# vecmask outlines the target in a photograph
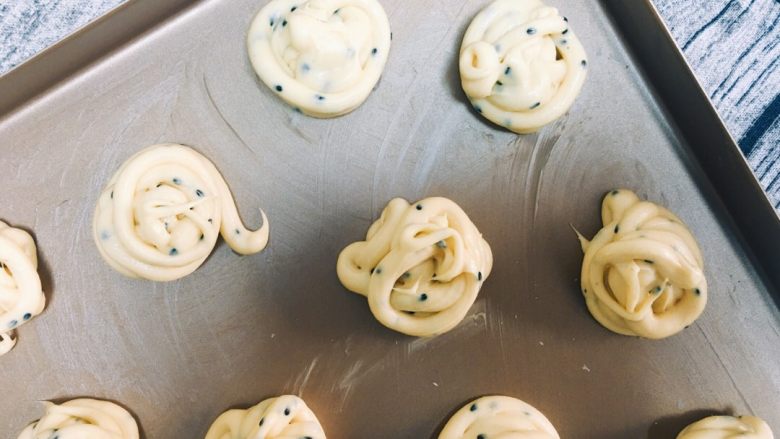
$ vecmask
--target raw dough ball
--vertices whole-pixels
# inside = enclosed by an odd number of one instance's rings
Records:
[[[752,416],[742,416],[738,417],[726,416],[712,416],[703,419],[692,424],[685,428],[676,438],[679,439],[774,439],[773,434],[769,427],[762,419]]]
[[[570,108],[580,91],[586,77],[587,61],[584,49],[570,27],[567,19],[559,15],[556,8],[545,6],[540,0],[497,0],[479,13],[468,28],[462,43],[459,63],[462,86],[476,111],[491,121],[517,133],[530,133],[559,118]]]
[[[43,417],[23,430],[18,439],[80,439],[84,438],[105,439],[139,439],[139,432],[135,419],[123,408],[111,402],[88,399],[75,399],[59,405],[46,401],[46,411]]]
[[[353,243],[342,251],[337,262],[337,272],[340,280],[347,289],[367,297],[371,311],[380,322],[391,329],[413,336],[429,336],[441,334],[455,327],[464,317],[476,299],[483,282],[489,275],[492,267],[492,254],[489,246],[475,226],[459,206],[449,199],[436,197],[422,200],[412,205],[400,198],[392,200],[383,211],[381,217],[369,228],[366,240]]]
[[[13,348],[16,342],[13,332],[17,328],[41,313],[45,306],[45,297],[42,291],[41,282],[37,271],[37,260],[36,247],[32,237],[24,230],[11,227],[0,220],[0,355],[5,354]]]
[[[278,396],[280,397],[266,399],[257,405],[246,410],[234,409],[221,414],[207,432],[205,439],[277,439],[298,438],[325,439],[325,434],[316,416],[299,397],[291,395]]]
[[[559,435],[549,420],[540,412],[532,406],[518,399],[505,396],[486,396],[478,399],[466,405],[453,415],[447,423],[440,434],[438,439],[471,439],[475,438],[484,439],[510,437],[514,439],[559,439]]]
[[[659,339],[673,335],[694,322],[703,311],[707,300],[707,285],[703,270],[702,256],[694,238],[683,222],[668,210],[653,203],[641,200],[630,190],[614,190],[604,197],[602,208],[603,227],[590,242],[580,236],[584,257],[581,276],[581,287],[591,314],[605,327],[617,333]]]
[[[255,71],[263,82],[280,97],[298,110],[310,116],[325,118],[338,116],[351,112],[364,102],[380,78],[389,54],[391,37],[388,19],[380,3],[376,0],[272,0],[257,14],[250,27],[247,41],[250,59]]]
[[[211,252],[220,233],[231,248],[242,255],[257,253],[266,246],[269,234],[268,220],[262,210],[263,226],[255,231],[247,230],[242,223],[229,189],[223,177],[209,160],[189,147],[175,144],[162,144],[148,147],[137,153],[122,165],[100,196],[95,213],[93,228],[94,239],[103,258],[115,269],[124,275],[159,281],[170,281],[186,276],[199,267]]]

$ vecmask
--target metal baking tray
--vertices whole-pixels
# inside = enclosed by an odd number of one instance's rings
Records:
[[[147,438],[198,438],[224,409],[251,405],[274,394],[293,393],[303,396],[333,438],[434,438],[450,414],[474,396],[499,393],[521,398],[543,411],[566,438],[672,438],[686,423],[713,412],[755,413],[780,432],[780,314],[776,305],[780,224],[649,2],[549,0],[566,15],[588,51],[590,72],[582,93],[569,114],[536,134],[518,136],[481,120],[467,104],[458,81],[457,54],[466,25],[488,1],[382,0],[395,35],[384,79],[362,107],[340,119],[318,120],[295,113],[255,78],[243,43],[250,21],[266,0],[131,1],[0,79],[0,218],[35,232],[48,304],[44,314],[21,328],[17,348],[0,359],[0,431],[10,438],[42,413],[41,400],[89,396],[119,401],[135,413]],[[259,206],[269,214],[272,234],[268,249],[257,255],[239,258],[223,243],[193,275],[167,284],[124,278],[102,261],[91,237],[91,218],[99,192],[119,165],[137,150],[160,141],[192,145],[215,162],[228,181],[248,225],[259,225]],[[399,196],[412,200],[434,195],[451,197],[464,208],[492,246],[496,264],[469,315],[455,330],[433,339],[415,339],[388,330],[375,321],[364,298],[347,292],[336,279],[335,264],[340,249],[361,237],[389,199]],[[600,197],[614,187],[631,188],[677,213],[694,230],[704,254],[711,299],[701,319],[682,333],[660,342],[613,335],[590,318],[577,284],[582,255],[570,223],[590,237],[599,227]]]

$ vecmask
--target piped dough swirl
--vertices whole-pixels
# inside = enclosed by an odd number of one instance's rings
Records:
[[[23,230],[11,227],[0,220],[0,356],[11,350],[16,345],[15,329],[22,325],[41,313],[45,306],[45,297],[42,290],[40,278],[37,269],[37,257],[36,246],[30,234]]]
[[[694,238],[683,222],[668,210],[653,203],[641,200],[630,190],[614,190],[604,197],[602,208],[602,228],[590,242],[580,236],[584,257],[581,275],[581,286],[589,311],[603,326],[617,333],[655,339],[671,336],[694,322],[703,311],[707,301],[707,285],[703,270],[702,256]]]
[[[234,251],[245,255],[259,252],[266,246],[269,234],[268,220],[261,209],[263,224],[259,230],[248,231],[241,221],[232,195],[224,179],[212,162],[191,148],[175,144],[162,144],[148,147],[137,153],[124,163],[111,180],[99,198],[94,218],[94,239],[103,258],[115,269],[124,275],[158,281],[170,281],[186,276],[199,267],[211,252],[220,233]]]
[[[557,8],[545,6],[540,0],[497,0],[484,9],[474,18],[463,39],[459,62],[462,85],[475,110],[491,121],[517,133],[531,133],[562,116],[572,105],[583,85],[587,70],[587,58],[583,47],[569,26],[568,19],[559,15]]]
[[[449,331],[462,320],[476,299],[483,282],[489,276],[492,266],[491,249],[473,223],[457,204],[446,198],[435,197],[422,200],[412,205],[400,198],[392,200],[368,230],[366,240],[352,243],[340,253],[337,264],[338,278],[347,289],[367,297],[371,311],[378,320],[387,327],[412,336],[433,336]]]
[[[698,421],[686,427],[677,437],[677,439],[774,439],[774,436],[769,426],[760,418],[753,416],[741,416],[737,417],[729,416],[711,416]]]
[[[21,432],[18,439],[50,439],[54,438],[63,439],[139,439],[139,431],[135,420],[127,410],[111,402],[88,399],[75,399],[59,405],[47,402],[44,416],[39,420],[31,424]]]
[[[246,410],[236,409],[230,410],[220,415],[208,430],[205,439],[284,439],[293,438],[326,439],[325,433],[316,416],[300,397],[290,395],[285,395],[267,399]]]
[[[339,116],[352,111],[365,101],[380,78],[389,54],[391,37],[388,19],[380,3],[376,0],[272,0],[253,19],[247,38],[250,61],[259,78],[282,99],[307,115],[323,118]]]
[[[508,438],[519,439],[559,439],[559,435],[552,424],[542,413],[532,406],[518,399],[505,396],[485,396],[467,404],[453,415],[440,433],[438,439]]]

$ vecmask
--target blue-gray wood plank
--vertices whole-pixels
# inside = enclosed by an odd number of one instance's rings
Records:
[[[776,209],[780,212],[780,25],[780,0],[653,0],[700,81],[732,133]],[[0,0],[0,74],[7,71],[125,0]]]

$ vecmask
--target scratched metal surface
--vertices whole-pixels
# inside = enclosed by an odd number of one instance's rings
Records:
[[[3,189],[1,219],[35,231],[49,303],[43,315],[21,329],[18,347],[0,360],[0,430],[10,438],[41,413],[40,400],[87,396],[119,400],[137,415],[147,438],[202,437],[214,418],[228,407],[247,406],[269,396],[286,393],[302,394],[333,438],[433,438],[451,412],[476,395],[499,393],[522,398],[547,414],[564,437],[592,439],[671,438],[687,422],[709,412],[756,413],[780,430],[780,315],[723,221],[719,203],[639,75],[601,9],[585,2],[552,0],[569,18],[589,54],[590,77],[570,114],[537,134],[518,136],[485,123],[466,106],[457,77],[457,50],[466,25],[486,1],[383,0],[394,30],[392,52],[383,79],[368,101],[354,113],[335,120],[314,120],[293,112],[255,79],[245,53],[244,31],[264,0],[206,0],[0,121],[0,185]],[[238,257],[222,244],[197,272],[179,281],[163,284],[124,278],[102,262],[91,238],[91,217],[98,194],[112,173],[133,152],[156,141],[190,144],[212,159],[226,176],[247,223],[257,225],[261,206],[270,216],[272,235],[270,246],[258,256]],[[448,196],[463,206],[491,244],[497,262],[469,316],[454,331],[433,339],[414,339],[389,331],[373,320],[364,299],[341,288],[334,271],[338,251],[361,236],[389,199],[399,196],[412,200],[434,195]],[[683,333],[661,342],[617,336],[600,327],[588,314],[577,287],[581,254],[570,223],[589,236],[598,229],[600,197],[613,187],[627,187],[674,210],[690,225],[704,252],[712,299],[700,320]]]

